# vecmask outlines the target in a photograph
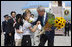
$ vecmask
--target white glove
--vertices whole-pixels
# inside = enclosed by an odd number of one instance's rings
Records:
[[[6,32],[3,33],[6,34]]]

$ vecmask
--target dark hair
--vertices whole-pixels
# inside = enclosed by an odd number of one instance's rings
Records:
[[[22,18],[22,15],[21,14],[17,14],[16,17],[16,19]]]
[[[27,13],[25,11],[23,14],[23,18],[24,20],[26,16],[27,18]]]
[[[8,16],[9,18],[9,15],[7,13],[5,16],[4,14],[4,18]]]
[[[16,12],[15,11],[11,11],[11,16],[13,12],[14,13],[16,14]]]
[[[17,24],[18,22],[19,17],[21,19],[19,24],[22,25],[23,25],[23,23],[22,19],[23,21],[22,16],[21,14],[17,14],[16,16],[16,20]]]
[[[30,14],[33,15],[34,17],[34,14]]]

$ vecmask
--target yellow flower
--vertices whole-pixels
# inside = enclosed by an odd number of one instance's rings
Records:
[[[65,25],[65,23],[62,23],[61,27],[62,29]]]
[[[58,28],[57,26],[57,29],[61,29],[60,25]]]
[[[56,19],[60,18],[58,17],[54,18]]]
[[[65,19],[62,17],[60,17],[60,19]]]
[[[61,29],[61,28],[65,27],[66,20],[62,17],[56,17],[54,23],[55,21],[55,25],[53,25],[57,27],[57,29]]]

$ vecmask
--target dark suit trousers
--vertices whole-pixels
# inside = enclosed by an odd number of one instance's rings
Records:
[[[10,35],[10,46],[15,46],[14,34],[13,33],[11,37]]]
[[[21,46],[31,46],[31,40],[30,35],[23,35]]]
[[[5,34],[4,45],[5,46],[9,46],[10,44],[10,38],[9,34]]]
[[[46,34],[42,34],[40,38],[40,42],[39,46],[44,46],[46,41],[48,40],[48,46],[54,46],[54,37],[53,37],[49,35],[47,36]]]
[[[69,29],[65,29],[65,37],[67,33],[69,37]]]

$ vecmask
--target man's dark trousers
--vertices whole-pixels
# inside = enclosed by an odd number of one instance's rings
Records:
[[[67,33],[69,37],[69,29],[65,29],[65,37]]]
[[[4,46],[9,46],[10,44],[10,38],[9,34],[4,34],[5,36],[4,42]]]
[[[47,31],[46,30],[45,34],[42,34],[40,38],[40,42],[39,46],[44,46],[46,41],[48,40],[48,46],[54,46],[54,33],[53,32],[55,31],[49,31],[51,32]]]

